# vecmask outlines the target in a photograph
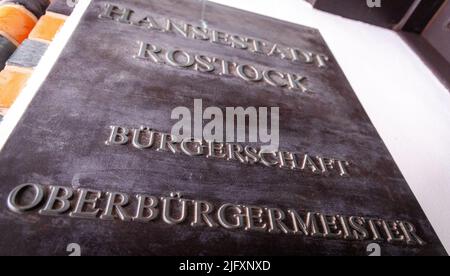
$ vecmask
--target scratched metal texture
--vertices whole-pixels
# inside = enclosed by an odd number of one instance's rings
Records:
[[[332,61],[328,69],[323,70],[311,65],[291,63],[274,57],[256,55],[249,52],[134,27],[98,18],[101,6],[107,3],[116,3],[141,12],[200,24],[200,1],[162,0],[95,1],[91,4],[60,58],[17,126],[0,155],[0,254],[48,254],[65,255],[68,243],[80,243],[84,255],[366,255],[366,247],[371,241],[362,242],[318,239],[307,237],[192,227],[187,224],[172,226],[159,221],[146,224],[40,216],[35,212],[19,215],[8,210],[6,203],[8,193],[14,186],[29,182],[91,188],[135,194],[140,192],[158,196],[179,190],[186,198],[207,200],[217,205],[221,203],[251,204],[270,207],[291,208],[328,213],[408,220],[415,224],[428,245],[421,247],[381,244],[383,255],[444,255],[445,251],[410,189],[366,114],[340,68],[318,30],[304,27],[219,5],[208,3],[206,17],[209,27],[328,54]],[[298,172],[258,166],[247,166],[232,162],[158,152],[151,150],[140,151],[128,146],[105,146],[111,124],[130,126],[148,125],[157,130],[169,132],[174,121],[170,120],[171,110],[178,106],[192,106],[195,98],[202,98],[204,106],[280,106],[280,149],[344,158],[353,162],[350,178],[311,176],[303,176]],[[248,83],[235,77],[225,77],[159,65],[134,59],[138,40],[224,57],[244,63],[259,64],[308,76],[314,94],[304,95],[261,84]]]

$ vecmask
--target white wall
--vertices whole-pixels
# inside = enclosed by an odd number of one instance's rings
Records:
[[[319,29],[345,73],[367,113],[382,137],[447,250],[450,253],[450,199],[450,93],[408,47],[395,32],[321,12],[313,9],[301,0],[211,0],[215,2]]]

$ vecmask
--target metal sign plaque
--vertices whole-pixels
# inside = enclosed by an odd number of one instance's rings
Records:
[[[0,254],[115,255],[367,255],[375,253],[385,255],[446,255],[445,251],[417,201],[355,95],[333,55],[317,30],[210,3],[170,0],[93,0],[52,70],[0,153],[0,230]],[[219,133],[225,130],[227,138],[222,141]],[[181,125],[184,133],[173,133]],[[271,124],[271,132],[261,127]],[[236,122],[237,129],[227,127]]]

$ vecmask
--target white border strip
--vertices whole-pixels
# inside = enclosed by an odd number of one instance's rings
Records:
[[[91,2],[91,0],[81,0],[77,5],[60,30],[56,35],[53,41],[43,56],[41,61],[35,69],[34,72],[8,112],[0,124],[0,151],[2,150],[8,139],[11,134],[32,100],[52,69],[77,26],[82,16]]]

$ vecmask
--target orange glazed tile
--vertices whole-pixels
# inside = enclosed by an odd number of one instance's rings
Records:
[[[37,21],[36,17],[24,7],[19,5],[5,5],[0,7],[0,33],[6,37],[12,42],[17,45],[23,42],[28,36],[31,31],[35,25]]]
[[[0,108],[10,108],[21,91],[25,85],[30,76],[31,76],[32,70],[19,68],[10,66],[7,66],[4,70],[0,72]]]
[[[61,15],[50,13],[45,14],[47,15],[42,16],[34,28],[31,32],[29,36],[30,39],[49,41],[52,41],[55,35],[59,30],[65,21],[66,17]]]

